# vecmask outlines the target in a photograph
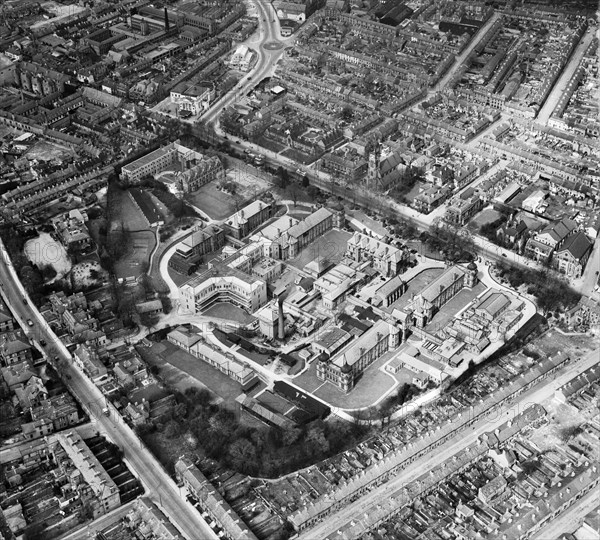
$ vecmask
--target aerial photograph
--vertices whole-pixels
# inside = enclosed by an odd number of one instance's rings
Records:
[[[600,540],[600,3],[596,0],[0,0],[0,540]]]

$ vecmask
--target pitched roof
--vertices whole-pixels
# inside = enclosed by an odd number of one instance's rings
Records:
[[[579,232],[566,238],[562,246],[557,251],[557,253],[568,251],[575,259],[580,260],[585,256],[588,251],[592,249],[593,244],[583,232]]]
[[[566,238],[571,232],[577,229],[578,225],[575,221],[565,218],[559,222],[551,225],[547,227],[539,233],[542,235],[545,234],[549,234],[556,242],[560,242]]]

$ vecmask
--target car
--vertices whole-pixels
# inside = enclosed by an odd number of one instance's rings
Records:
[[[504,253],[502,253],[503,258],[504,257],[506,257],[508,256]]]
[[[23,301],[23,303],[26,304],[29,302],[27,300],[24,296]]]
[[[30,327],[33,327],[34,325],[33,321],[30,318],[29,320],[28,318],[27,323]]]
[[[43,347],[45,347],[47,343],[46,342],[44,339],[40,339],[40,345]]]

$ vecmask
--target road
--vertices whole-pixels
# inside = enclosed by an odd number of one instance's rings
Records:
[[[599,348],[575,364],[571,363],[556,374],[523,394],[514,402],[506,407],[506,414],[494,414],[495,418],[489,416],[475,423],[472,429],[464,431],[426,455],[412,463],[410,467],[402,471],[392,480],[376,488],[361,498],[349,504],[337,513],[327,516],[326,520],[301,534],[298,539],[305,540],[312,540],[316,538],[325,538],[339,530],[343,530],[349,527],[352,520],[356,520],[356,516],[368,513],[370,508],[374,508],[383,501],[388,500],[409,483],[415,480],[425,471],[430,470],[437,464],[450,458],[472,444],[484,433],[492,431],[511,418],[516,416],[533,403],[540,403],[552,397],[555,391],[567,382],[598,362]]]
[[[467,59],[486,33],[496,21],[500,19],[501,14],[495,12],[490,18],[479,30],[467,46],[457,57],[453,65],[443,77],[438,82],[434,87],[434,93],[446,87],[465,61]]]
[[[600,238],[595,240],[594,246],[582,277],[582,284],[580,290],[582,294],[590,298],[595,296],[597,301],[599,296],[593,292],[596,285],[600,271]]]
[[[591,27],[584,35],[575,49],[566,65],[537,116],[536,122],[541,124],[546,125],[563,93],[568,86],[570,80],[578,68],[587,49],[595,35]]]
[[[254,68],[231,90],[226,95],[216,102],[202,115],[198,121],[207,124],[214,122],[224,109],[228,107],[245,95],[248,91],[265,77],[271,74],[284,51],[285,45],[290,40],[281,38],[279,21],[271,4],[265,0],[253,0],[258,12],[259,32],[260,38],[256,47],[258,58]]]
[[[585,516],[600,505],[600,493],[596,491],[592,490],[555,519],[551,521],[532,537],[533,540],[546,540],[549,538],[560,538],[564,534],[571,534],[580,527]]]
[[[106,405],[105,398],[96,386],[73,365],[69,352],[52,331],[37,309],[28,301],[25,305],[23,287],[14,273],[3,243],[0,240],[0,289],[3,298],[26,333],[50,358],[59,357],[59,370],[72,393],[78,398],[99,430],[123,450],[126,463],[141,481],[146,489],[147,496],[161,508],[189,540],[205,539],[217,539],[216,535],[196,510],[185,498],[181,497],[179,488],[148,449],[142,443],[129,426],[123,422],[121,418],[112,407],[110,416],[106,416],[101,412]],[[44,340],[47,344],[43,350],[40,346],[40,340]],[[27,324],[27,320],[34,322],[31,327]]]

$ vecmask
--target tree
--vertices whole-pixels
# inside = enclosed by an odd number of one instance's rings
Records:
[[[281,166],[280,165],[277,169],[276,178],[276,185],[281,188],[284,189],[288,186],[289,182],[289,175],[287,169],[286,169]]]
[[[228,449],[227,455],[232,465],[238,470],[248,471],[249,470],[254,470],[257,468],[256,459],[256,450],[252,442],[245,438],[241,438],[233,442]]]
[[[294,206],[296,206],[301,191],[299,186],[297,184],[293,183],[291,184],[290,184],[287,190],[287,193],[293,202]]]
[[[309,186],[310,185],[308,176],[304,175],[301,184],[303,188],[308,188]]]
[[[165,426],[164,431],[165,436],[170,439],[175,438],[179,436],[181,431],[180,426],[178,422],[174,420],[170,420]]]

